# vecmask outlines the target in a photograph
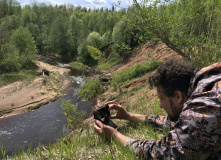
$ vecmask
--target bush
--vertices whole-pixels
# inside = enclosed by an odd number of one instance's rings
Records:
[[[77,106],[73,104],[71,104],[71,100],[62,100],[62,107],[63,107],[65,111],[64,113],[67,117],[67,120],[69,128],[73,129],[72,130],[76,128],[74,127],[78,127],[82,124],[84,117],[85,119],[86,113],[86,111],[81,111],[77,110]]]
[[[88,36],[86,40],[87,44],[96,48],[101,49],[102,47],[102,38],[99,34],[99,33],[92,31],[94,32],[91,32]]]
[[[85,100],[89,99],[89,100],[94,98],[98,96],[97,95],[103,91],[103,89],[102,85],[98,79],[94,78],[87,78],[85,81],[85,82],[80,91],[78,94],[81,98]]]
[[[92,46],[89,46],[88,44],[87,48],[88,52],[92,58],[100,64],[101,63],[104,61],[104,54],[98,49]]]
[[[77,71],[83,73],[81,74],[85,74],[85,71],[86,73],[88,69],[89,71],[90,67],[89,66],[82,64],[84,63],[78,62],[71,62],[70,65],[73,69]]]

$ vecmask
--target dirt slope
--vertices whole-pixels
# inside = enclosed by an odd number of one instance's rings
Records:
[[[128,67],[145,61],[148,59],[152,59],[164,61],[166,59],[171,57],[176,59],[183,58],[174,51],[168,48],[165,44],[159,42],[153,43],[155,42],[148,42],[134,49],[130,54],[128,58],[127,58],[118,66],[116,71],[122,70]]]
[[[134,49],[126,59],[121,63],[115,66],[117,72],[118,71],[123,70],[127,68],[136,64],[144,62],[144,61],[153,59],[156,60],[164,61],[169,58],[173,58],[178,60],[183,58],[174,51],[168,48],[165,44],[159,42],[154,43],[152,42],[148,42]],[[133,81],[123,86],[121,86],[121,90],[125,90],[129,91],[134,88],[137,87],[142,87],[148,84],[148,80],[149,76],[155,71],[153,71],[146,74],[139,79]],[[100,103],[103,103],[109,101],[111,96],[116,98],[111,98],[111,100],[114,100],[123,105],[126,105],[127,101],[124,97],[118,96],[116,95],[119,95],[118,91],[110,93],[110,89],[109,89],[103,94],[108,95],[105,99],[97,101]],[[144,93],[139,93],[142,91],[138,91],[131,94],[129,98],[131,102],[132,101],[136,102],[137,94],[141,94],[142,95]],[[152,92],[150,95],[157,96],[156,95],[155,91],[149,91]]]

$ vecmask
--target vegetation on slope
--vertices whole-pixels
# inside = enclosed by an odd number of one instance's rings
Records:
[[[138,159],[129,149],[121,146],[117,144],[114,140],[110,143],[108,143],[103,140],[94,132],[93,125],[93,121],[89,121],[83,124],[76,130],[71,133],[64,141],[61,139],[55,144],[44,145],[40,145],[37,149],[33,150],[23,151],[19,152],[16,156],[9,158],[12,159],[74,159],[120,159]],[[118,98],[122,100],[127,100],[127,105],[124,105],[128,111],[137,113],[148,114],[157,114],[166,115],[163,109],[159,108],[159,100],[155,98],[156,94],[156,90],[149,90],[148,85],[143,87],[131,89],[132,91],[124,90]],[[151,126],[143,124],[134,124],[127,121],[121,120],[113,120],[118,126],[118,130],[122,133],[130,137],[142,138],[151,139],[156,139],[160,138],[169,132],[166,130],[155,130]],[[136,102],[132,101],[135,98]]]

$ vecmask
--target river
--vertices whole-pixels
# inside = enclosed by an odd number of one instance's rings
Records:
[[[6,148],[6,155],[10,156],[15,154],[17,152],[22,149],[22,148],[26,150],[30,146],[34,148],[41,144],[55,143],[58,139],[71,132],[69,130],[67,127],[67,119],[65,115],[61,104],[63,99],[67,100],[71,100],[73,104],[76,104],[79,110],[83,110],[87,112],[87,118],[91,114],[91,110],[92,102],[86,101],[82,101],[77,94],[81,87],[84,82],[85,77],[81,76],[71,76],[73,82],[73,86],[67,95],[58,99],[55,101],[43,106],[36,110],[29,112],[0,119],[0,147]],[[1,150],[0,152],[0,158],[2,157]]]

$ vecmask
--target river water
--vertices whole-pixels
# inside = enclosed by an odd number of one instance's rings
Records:
[[[0,119],[0,147],[6,148],[6,155],[13,155],[24,147],[25,151],[30,145],[33,149],[34,148],[41,144],[55,143],[57,140],[70,132],[67,127],[67,119],[64,113],[63,109],[61,105],[63,99],[67,100],[71,100],[73,104],[76,104],[79,110],[83,110],[87,112],[87,118],[91,114],[91,110],[92,102],[86,101],[82,101],[77,94],[79,91],[83,83],[85,78],[81,76],[71,76],[74,86],[69,92],[68,94],[63,97],[58,99],[55,101],[43,106],[36,110],[29,112]],[[3,156],[0,152],[0,158]]]

